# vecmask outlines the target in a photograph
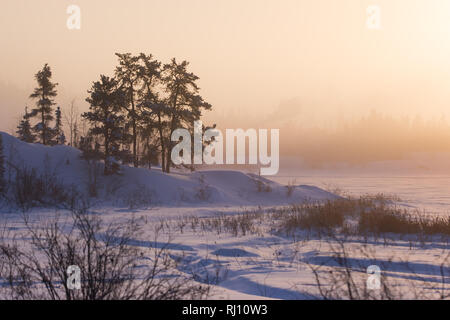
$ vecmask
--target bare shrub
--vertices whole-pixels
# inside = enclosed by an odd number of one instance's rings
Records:
[[[444,256],[440,265],[440,272],[430,273],[436,280],[441,278],[441,284],[437,281],[433,282],[423,278],[415,272],[409,261],[391,257],[378,259],[373,248],[364,245],[350,248],[351,242],[344,238],[333,237],[326,242],[331,252],[331,256],[322,258],[319,262],[307,261],[307,265],[313,272],[319,293],[322,298],[328,300],[388,300],[411,299],[448,299],[450,295],[450,287],[448,282],[448,273],[445,269],[449,261],[449,255]],[[399,280],[389,277],[389,271],[393,271],[397,265],[402,265],[412,276]],[[368,286],[371,281],[367,272],[369,265],[379,266],[380,270],[378,285]]]
[[[202,201],[207,201],[210,199],[212,194],[212,190],[208,183],[205,180],[204,176],[202,175],[200,175],[199,180],[200,186],[197,188],[195,196],[198,199]]]
[[[194,232],[198,229],[204,232],[214,232],[218,234],[229,233],[234,236],[245,236],[251,234],[261,234],[262,230],[257,226],[262,223],[265,217],[263,213],[250,211],[234,215],[227,215],[223,214],[210,218],[200,219],[192,217],[188,219],[191,223],[191,228]],[[183,223],[183,228],[188,224],[188,220]],[[180,225],[178,225],[179,229]]]
[[[385,299],[389,300],[394,297],[387,283],[386,277],[380,278],[380,287],[383,283],[383,290],[370,290],[367,286],[366,278],[362,276],[365,271],[364,266],[360,265],[356,266],[351,259],[347,248],[345,242],[336,238],[328,242],[331,249],[331,255],[328,259],[317,264],[309,262],[307,264],[313,273],[321,298],[328,300],[368,300]]]
[[[89,196],[94,198],[98,196],[99,188],[99,181],[103,168],[102,164],[95,160],[86,160],[87,168],[87,187]]]
[[[293,181],[289,181],[287,185],[285,186],[286,190],[286,193],[287,197],[291,197],[294,191],[295,191],[296,185],[295,180]]]
[[[326,190],[326,191],[341,197],[349,197],[349,193],[344,189],[340,186],[335,184],[329,183],[324,183],[323,186],[324,190]]]
[[[155,201],[155,197],[154,192],[144,185],[139,184],[129,192],[125,197],[125,202],[127,206],[131,209],[147,208],[153,205]]]
[[[185,189],[181,187],[177,187],[177,193],[179,197],[179,200],[185,202],[189,202],[191,200],[188,195]]]
[[[5,297],[11,299],[94,300],[183,299],[197,299],[206,298],[210,288],[193,282],[192,277],[183,274],[177,270],[177,262],[171,258],[166,245],[159,245],[157,241],[158,233],[155,233],[155,243],[149,247],[141,248],[135,245],[133,238],[141,229],[135,220],[117,225],[112,224],[106,225],[98,218],[84,211],[73,211],[69,221],[64,223],[59,219],[36,227],[26,219],[27,235],[30,239],[30,247],[26,248],[17,241],[9,242],[3,241],[0,245],[0,276]],[[81,273],[81,290],[70,290],[68,284],[68,266],[79,266]]]
[[[272,192],[272,189],[270,185],[259,179],[253,179],[254,182],[256,186],[257,192],[268,192],[266,193]]]
[[[23,211],[27,211],[34,207],[56,206],[61,205],[67,207],[73,207],[75,201],[78,195],[74,187],[68,187],[58,180],[55,174],[43,173],[39,173],[35,168],[22,167],[24,168],[15,168],[16,170],[15,178],[10,192],[13,202],[20,207]]]

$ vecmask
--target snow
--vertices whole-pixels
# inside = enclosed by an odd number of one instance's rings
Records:
[[[166,174],[157,169],[123,167],[121,176],[99,177],[99,195],[91,210],[107,223],[119,223],[133,217],[145,222],[143,231],[135,236],[130,245],[144,247],[163,245],[170,240],[169,249],[172,257],[182,261],[178,269],[189,274],[196,274],[200,283],[217,276],[216,282],[212,284],[212,299],[313,299],[320,298],[319,292],[311,266],[324,266],[326,270],[339,267],[334,259],[333,247],[339,244],[336,240],[326,241],[300,232],[294,237],[281,234],[274,228],[275,220],[263,214],[265,209],[308,201],[318,201],[337,199],[336,195],[314,186],[298,185],[290,195],[285,185],[250,173],[225,170],[208,170],[191,173],[181,172]],[[441,284],[440,263],[448,252],[449,244],[442,239],[428,239],[423,243],[407,241],[394,235],[383,239],[346,239],[349,256],[348,262],[358,278],[365,282],[367,266],[374,264],[379,265],[387,277],[396,283],[401,290],[412,294],[411,286],[419,288],[425,285]],[[74,186],[84,193],[89,180],[87,163],[81,159],[79,150],[66,146],[50,147],[22,142],[2,132],[5,159],[17,167],[35,168],[41,172],[49,172],[56,175],[67,187]],[[204,222],[222,215],[230,216],[256,210],[261,213],[261,220],[254,232],[234,234],[224,231],[192,229],[189,219],[197,218]],[[18,237],[24,229],[21,217],[13,208],[2,208],[0,223],[7,225],[9,230]],[[33,210],[31,216],[34,224],[54,216],[56,211],[50,207]],[[158,242],[150,241],[153,237],[154,225],[165,221],[170,227]],[[444,265],[446,283],[450,282],[448,266]],[[180,224],[184,221],[186,226],[180,231]],[[368,257],[366,252],[372,252],[373,256]]]
[[[163,173],[158,169],[149,170],[145,168],[136,168],[123,166],[121,176],[102,176],[102,168],[98,169],[99,174],[98,179],[99,197],[96,202],[102,205],[124,205],[134,200],[137,206],[144,204],[154,207],[178,207],[185,206],[189,207],[246,206],[271,206],[284,205],[306,201],[317,201],[337,198],[333,194],[315,187],[305,186],[298,186],[292,194],[288,195],[286,189],[283,185],[256,175],[235,171],[202,171],[191,173],[176,172],[169,174]],[[75,186],[81,194],[86,192],[89,179],[87,162],[81,159],[81,151],[68,146],[44,146],[40,144],[31,144],[23,142],[3,132],[5,158],[17,168],[35,168],[38,172],[55,175],[66,187]],[[258,190],[258,184],[264,187],[264,191]]]

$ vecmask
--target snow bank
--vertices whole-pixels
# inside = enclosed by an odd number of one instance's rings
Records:
[[[102,203],[120,206],[125,205],[131,207],[150,206],[163,206],[167,207],[188,206],[198,207],[215,205],[232,206],[270,206],[337,198],[337,196],[316,187],[298,185],[289,193],[287,187],[265,178],[237,171],[222,170],[210,171],[202,171],[191,173],[163,173],[158,169],[134,168],[126,166],[122,168],[122,175],[106,177],[102,175],[102,169],[100,164],[97,179],[98,196],[97,200]],[[65,187],[74,187],[81,193],[87,194],[88,186],[92,181],[92,169],[87,162],[80,158],[81,153],[78,149],[67,146],[57,146],[51,147],[38,144],[29,144],[5,133],[0,133],[3,138],[4,151],[7,175],[14,175],[14,168],[34,168],[39,173],[55,175]]]

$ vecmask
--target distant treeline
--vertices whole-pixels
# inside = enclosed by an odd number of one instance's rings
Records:
[[[373,111],[368,115],[356,120],[337,121],[333,127],[313,126],[291,126],[284,128],[282,137],[298,137],[294,139],[288,138],[281,142],[281,153],[300,156],[305,160],[306,164],[312,167],[319,167],[325,164],[339,163],[358,164],[363,164],[376,161],[397,160],[406,158],[415,153],[427,152],[431,153],[450,152],[450,125],[444,118],[432,120],[425,120],[419,116],[413,117],[397,117],[385,115],[379,112]]]

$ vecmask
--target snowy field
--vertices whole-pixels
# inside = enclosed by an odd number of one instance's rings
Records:
[[[143,248],[166,247],[172,259],[178,261],[176,271],[191,275],[199,283],[211,285],[210,299],[285,299],[358,298],[362,299],[379,298],[415,299],[450,298],[450,268],[448,235],[380,234],[371,236],[346,233],[338,228],[331,233],[297,229],[287,231],[285,227],[290,206],[294,204],[323,203],[327,201],[339,201],[340,197],[317,187],[338,186],[353,194],[378,193],[399,194],[401,207],[433,209],[445,215],[449,199],[445,179],[393,178],[335,178],[311,176],[296,177],[297,185],[287,184],[294,180],[280,177],[270,180],[255,175],[234,171],[203,171],[192,173],[163,174],[158,170],[124,168],[122,176],[93,178],[96,169],[81,160],[79,151],[66,146],[48,147],[23,143],[3,133],[7,162],[17,168],[36,168],[41,173],[58,179],[58,183],[77,191],[77,197],[87,197],[86,190],[95,180],[96,196],[89,198],[88,212],[106,223],[125,224],[132,217],[142,225],[141,231],[133,236],[128,245]],[[29,245],[21,208],[5,201],[1,208],[1,224],[7,232],[4,241],[15,241],[25,247]],[[30,224],[38,227],[53,219],[57,214],[62,221],[69,216],[68,208],[26,208]],[[369,281],[373,279],[366,268],[376,265],[381,271],[380,286],[368,290]],[[17,178],[12,168],[9,172],[10,185]],[[348,283],[354,283],[351,291],[346,288]],[[350,216],[348,224],[354,223]],[[154,230],[159,230],[157,239]],[[399,205],[390,201],[391,206]]]

